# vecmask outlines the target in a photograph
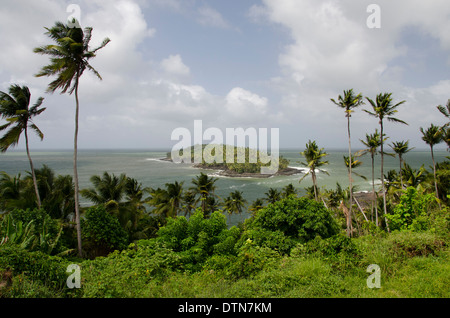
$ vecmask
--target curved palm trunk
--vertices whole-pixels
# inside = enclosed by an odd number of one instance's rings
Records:
[[[76,107],[75,118],[74,148],[73,166],[74,174],[74,188],[75,210],[75,218],[77,234],[78,250],[78,256],[82,258],[82,252],[81,229],[80,219],[79,202],[79,187],[77,167],[77,154],[78,132],[79,109],[78,88],[78,74],[77,74],[75,90]]]
[[[27,127],[25,127],[24,131],[25,135],[26,147],[27,155],[29,160],[32,177],[35,192],[36,196],[37,203],[39,210],[41,207],[41,202],[36,179],[34,168],[30,153],[29,149],[28,136],[27,131]]]
[[[380,120],[381,132],[381,177],[382,185],[383,201],[384,215],[386,216],[388,214],[387,213],[386,192],[384,178],[384,173],[383,169],[384,165],[384,152],[383,147],[384,143],[383,138],[383,122],[384,121]],[[385,218],[386,226],[389,233],[390,231],[389,226],[386,217],[385,217]]]
[[[348,133],[349,153],[349,190],[350,196],[349,207],[349,211],[347,221],[347,234],[350,238],[352,235],[351,230],[352,210],[353,195],[352,186],[352,165],[351,144],[350,123],[350,116],[348,113],[347,117],[348,121]]]

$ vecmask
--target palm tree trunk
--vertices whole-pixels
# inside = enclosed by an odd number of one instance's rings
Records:
[[[347,236],[351,237],[352,235],[351,230],[352,210],[353,195],[352,190],[352,162],[351,145],[350,124],[350,114],[347,115],[348,125],[348,133],[349,153],[349,183],[350,195],[349,208],[349,212],[347,222]]]
[[[314,169],[313,169],[311,173],[312,178],[313,182],[313,186],[315,198],[315,199],[318,203],[318,197],[317,188],[316,181],[316,177]]]
[[[401,188],[403,191],[403,187],[402,172],[402,158],[401,154],[399,154],[400,168],[399,172],[401,183]]]
[[[27,131],[27,127],[25,127],[24,131],[25,135],[26,147],[27,155],[29,160],[32,177],[35,192],[36,196],[37,203],[39,210],[41,207],[41,202],[36,179],[34,168],[30,153],[29,149],[28,136]]]
[[[374,198],[372,200],[372,222],[373,220],[373,215],[374,205],[375,207],[375,214],[376,218],[375,221],[377,227],[378,225],[378,219],[377,200],[377,194],[375,191],[375,186],[374,182],[375,178],[374,173],[374,155],[372,152],[371,156],[372,164],[372,189]]]
[[[433,166],[434,178],[435,187],[436,197],[437,198],[439,199],[439,197],[437,183],[436,171],[434,155],[433,148],[432,144],[431,146],[430,144],[431,152]],[[440,207],[440,202],[439,205]]]
[[[74,188],[75,210],[75,218],[77,235],[78,249],[78,256],[82,258],[82,252],[81,229],[80,219],[79,200],[79,187],[77,167],[77,154],[78,132],[79,110],[78,87],[78,80],[79,76],[77,73],[75,88],[76,107],[75,118],[75,123],[74,146],[73,168],[74,172]]]
[[[381,177],[382,185],[383,201],[384,215],[386,216],[388,214],[387,213],[386,192],[384,180],[384,173],[383,169],[384,165],[384,152],[383,147],[384,143],[383,138],[383,122],[384,121],[380,120],[381,132]],[[389,226],[386,217],[385,217],[385,218],[386,226],[389,233],[390,231]]]

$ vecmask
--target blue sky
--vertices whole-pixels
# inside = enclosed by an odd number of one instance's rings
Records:
[[[43,27],[51,27],[56,20],[65,21],[70,15],[66,9],[71,4],[79,5],[81,25],[94,27],[91,45],[96,46],[105,37],[111,37],[111,43],[98,53],[92,64],[103,76],[102,82],[90,74],[83,75],[80,88],[80,148],[171,148],[176,142],[171,140],[171,132],[178,127],[193,129],[194,120],[203,120],[203,127],[232,128],[280,128],[280,147],[302,148],[310,138],[325,148],[343,148],[347,147],[346,120],[343,112],[329,101],[350,88],[372,98],[382,92],[392,92],[395,101],[407,100],[399,110],[398,117],[408,122],[409,126],[388,123],[385,130],[391,141],[409,140],[412,147],[425,148],[419,132],[420,127],[446,123],[444,118],[435,108],[450,99],[450,7],[447,0],[420,1],[416,0],[362,0],[143,0],[91,1],[20,0],[3,2],[0,14],[0,37],[4,46],[0,52],[0,90],[6,91],[11,84],[16,83],[29,86],[34,100],[42,96],[47,109],[35,122],[45,134],[44,141],[32,140],[32,149],[71,148],[73,138],[74,96],[44,93],[50,79],[33,77],[49,59],[32,53],[32,48],[48,43]],[[359,139],[378,128],[378,122],[360,110],[352,116],[352,143],[356,149],[360,146]],[[366,9],[373,2],[381,7],[381,29],[368,29],[366,22],[370,14]]]

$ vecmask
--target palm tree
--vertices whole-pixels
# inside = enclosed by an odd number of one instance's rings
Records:
[[[319,148],[316,141],[311,142],[310,139],[306,146],[306,150],[300,153],[300,154],[305,157],[306,161],[301,163],[309,168],[308,172],[301,178],[299,182],[301,182],[307,175],[311,174],[312,179],[313,183],[315,200],[318,201],[317,179],[316,175],[316,171],[320,171],[325,173],[328,175],[327,171],[319,169],[322,166],[328,164],[328,161],[322,161],[322,159],[328,155],[324,150],[324,148]]]
[[[445,126],[446,126],[450,125],[450,99],[449,98],[445,107],[441,105],[437,106],[437,108],[449,121]]]
[[[184,192],[182,200],[184,213],[184,216],[190,216],[193,209],[195,209],[196,200],[195,199],[195,194],[193,191],[189,190]]]
[[[155,189],[149,189],[148,191],[150,194],[150,198],[147,199],[146,203],[154,207],[155,208],[152,212],[156,214],[162,215],[164,218],[171,217],[172,209],[172,204],[169,197],[167,190],[159,188]]]
[[[90,49],[89,44],[92,34],[92,28],[88,27],[83,30],[81,28],[71,27],[60,22],[56,22],[52,28],[46,28],[46,34],[56,43],[35,48],[33,52],[43,55],[49,55],[51,63],[43,67],[36,77],[49,76],[57,76],[48,86],[47,92],[53,93],[60,88],[62,93],[69,92],[70,96],[75,91],[75,103],[76,101],[75,116],[74,151],[74,180],[75,214],[77,231],[78,251],[79,256],[82,257],[82,249],[80,219],[79,202],[79,186],[77,166],[78,131],[79,109],[79,104],[78,91],[80,78],[86,69],[92,72],[101,80],[101,76],[88,62],[96,56],[96,52],[107,45],[111,41],[106,37],[100,46],[92,50]],[[71,25],[75,24],[76,20],[74,18]]]
[[[353,155],[353,153],[351,157],[351,161],[350,163],[349,157],[344,155],[343,157],[345,165],[349,171],[351,169],[355,169],[363,164],[362,163],[362,162],[357,159],[357,158],[361,156],[361,154],[357,154]],[[367,178],[366,177],[355,172],[352,172],[356,175],[360,177],[365,180],[367,180]],[[349,191],[352,192],[354,191]]]
[[[450,99],[449,99],[445,107],[441,105],[437,106],[437,108],[449,121],[444,125],[441,128],[443,132],[443,139],[444,141],[447,145],[447,151],[450,151],[450,104]]]
[[[441,142],[442,142],[443,134],[441,127],[433,125],[432,123],[429,128],[425,130],[421,127],[420,130],[423,136],[422,135],[422,140],[426,142],[430,147],[433,166],[434,179],[435,187],[436,197],[439,198],[436,174],[436,165],[435,163],[433,147]]]
[[[283,188],[282,195],[283,198],[287,198],[291,195],[296,195],[297,193],[297,192],[292,183],[289,184]]]
[[[173,183],[167,183],[166,186],[168,196],[171,207],[171,211],[170,215],[176,217],[178,214],[183,197],[183,186],[184,182],[179,183],[176,181]]]
[[[402,173],[405,178],[405,181],[408,186],[408,187],[412,187],[417,188],[425,179],[424,174],[426,171],[423,164],[419,169],[419,170],[412,169],[408,164],[404,163],[404,166],[402,170]]]
[[[258,198],[250,205],[249,210],[252,214],[253,216],[257,214],[256,213],[264,207],[264,199],[260,198]]]
[[[268,192],[265,193],[266,197],[265,199],[268,203],[272,203],[272,204],[280,200],[281,200],[281,194],[277,189],[273,188],[269,188]]]
[[[22,194],[24,181],[21,178],[20,174],[14,177],[9,175],[4,171],[0,171],[0,211],[2,210],[4,211],[11,210],[15,208],[26,208],[26,203],[24,202]]]
[[[118,176],[104,172],[103,176],[101,177],[97,175],[92,176],[90,180],[94,186],[94,188],[80,190],[81,195],[95,204],[105,204],[111,208],[117,207],[124,197],[127,183],[127,178],[125,174]]]
[[[375,190],[374,164],[375,155],[378,153],[378,148],[381,144],[381,136],[376,128],[375,134],[366,134],[366,140],[360,140],[367,148],[360,153],[363,155],[369,153],[371,154],[372,179],[372,186],[373,198],[371,201],[372,221],[373,219],[373,211],[375,206],[375,217],[377,227],[378,225],[378,209],[376,204],[374,204],[374,200],[376,202],[378,196]]]
[[[197,197],[198,195],[197,202],[201,201],[201,207],[204,214],[207,212],[207,200],[209,196],[213,195],[216,188],[215,183],[218,179],[216,178],[210,178],[207,174],[202,173],[194,179],[192,179],[192,183],[194,186],[190,188]]]
[[[330,100],[336,105],[344,110],[347,121],[348,142],[349,148],[349,154],[348,158],[352,156],[351,143],[350,120],[353,109],[362,105],[363,103],[363,99],[362,94],[355,95],[352,88],[346,92],[344,89],[344,96],[339,95],[337,103],[334,99]],[[349,212],[350,220],[347,224],[347,233],[350,234],[351,218],[352,210],[352,195],[353,197],[352,190],[352,167],[353,166],[349,165],[348,173],[350,194],[350,203]]]
[[[43,98],[39,97],[36,102],[31,108],[29,107],[31,94],[29,88],[25,86],[11,85],[9,89],[9,94],[0,91],[0,116],[8,121],[8,123],[0,126],[0,132],[8,128],[9,129],[0,140],[0,148],[1,152],[5,152],[12,146],[16,146],[19,142],[20,137],[23,131],[25,139],[26,150],[30,166],[38,208],[41,208],[41,201],[39,193],[33,164],[30,154],[28,134],[28,129],[33,130],[39,137],[42,140],[44,136],[40,129],[33,123],[32,119],[43,112],[47,108],[39,108],[42,104]]]
[[[394,114],[398,112],[397,107],[398,107],[407,101],[402,101],[396,104],[393,103],[392,93],[381,93],[376,96],[376,101],[374,101],[366,96],[366,100],[372,105],[372,111],[364,110],[366,113],[379,119],[380,129],[380,133],[384,138],[384,124],[383,120],[386,119],[389,121],[400,123],[408,125],[407,123],[397,118],[393,117]],[[380,146],[381,150],[381,178],[382,184],[383,202],[384,214],[387,215],[386,195],[384,179],[384,140],[382,137]],[[389,227],[386,222],[388,230],[389,232]]]
[[[229,215],[233,213],[242,213],[244,207],[247,202],[243,197],[242,195],[243,193],[237,190],[233,192],[225,199],[225,210],[228,211]]]
[[[402,167],[403,159],[403,155],[404,155],[415,148],[409,148],[409,141],[401,141],[397,142],[393,142],[392,145],[389,145],[399,157],[400,168],[399,173],[400,177],[401,187],[403,189]]]

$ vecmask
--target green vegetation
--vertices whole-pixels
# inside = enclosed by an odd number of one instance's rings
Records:
[[[166,183],[164,188],[146,188],[137,180],[122,174],[118,176],[104,172],[102,176],[91,176],[92,188],[80,190],[78,185],[77,148],[79,102],[78,97],[79,80],[86,69],[101,79],[100,75],[89,63],[98,50],[109,44],[107,38],[94,51],[89,48],[93,28],[77,29],[59,22],[45,32],[54,43],[34,49],[35,53],[50,56],[50,62],[36,76],[57,76],[48,86],[48,92],[75,93],[74,175],[58,176],[47,166],[34,170],[28,146],[27,129],[32,128],[42,140],[43,134],[30,120],[45,109],[40,109],[42,97],[29,109],[30,96],[28,87],[11,86],[9,95],[0,91],[0,114],[8,123],[0,127],[0,131],[10,128],[0,139],[0,147],[3,152],[17,143],[23,131],[31,170],[29,177],[11,176],[2,171],[0,178],[0,297],[335,297],[450,297],[450,161],[435,163],[433,147],[443,141],[449,144],[449,123],[423,130],[423,140],[430,146],[433,162],[432,173],[422,167],[416,171],[404,162],[401,156],[408,150],[407,142],[394,143],[392,147],[399,156],[400,171],[392,170],[384,174],[384,119],[405,124],[394,116],[402,102],[394,104],[391,93],[379,94],[374,101],[366,97],[372,108],[368,113],[378,119],[381,131],[366,137],[367,153],[371,152],[373,195],[370,204],[360,205],[352,184],[352,170],[362,163],[356,159],[361,153],[352,154],[350,140],[350,118],[354,108],[362,104],[362,96],[348,90],[333,103],[346,110],[349,156],[344,156],[344,162],[349,173],[349,188],[344,188],[338,183],[335,190],[317,188],[316,171],[328,162],[322,160],[328,154],[313,141],[309,141],[302,155],[314,182],[303,198],[292,184],[280,189],[272,188],[253,202],[246,202],[241,192],[234,191],[222,201],[215,193],[217,179],[202,173],[193,179],[188,189],[183,182]],[[203,161],[199,166],[232,171],[236,173],[259,173],[262,165],[259,151],[234,147],[234,163],[226,163],[224,146],[203,145]],[[81,265],[81,289],[67,288],[67,269],[70,264]],[[381,288],[370,289],[367,284],[367,267],[374,264],[381,268]],[[381,153],[381,201],[375,189],[374,155]],[[252,216],[236,226],[228,227],[226,214],[247,212]],[[438,110],[449,119],[450,100],[445,107],[437,106]],[[92,206],[80,207],[79,194],[91,202]],[[290,162],[280,156],[279,169],[284,170]],[[368,205],[372,207],[370,220],[365,213]],[[189,151],[191,160],[196,156],[193,146]],[[378,210],[384,210],[384,218],[379,221]]]
[[[188,219],[183,216],[169,219],[166,225],[159,229],[155,238],[138,240],[105,256],[89,260],[52,256],[40,251],[31,251],[16,244],[8,244],[0,246],[0,272],[3,278],[0,285],[0,296],[8,297],[252,297],[449,297],[450,267],[449,233],[450,219],[448,211],[442,212],[441,216],[429,221],[429,227],[414,226],[407,230],[394,230],[396,222],[392,222],[393,233],[389,234],[383,231],[355,238],[345,237],[345,227],[340,228],[329,211],[312,199],[290,197],[269,205],[259,211],[257,215],[240,226],[227,227],[226,218],[221,212],[214,212],[208,217],[204,216],[200,208]],[[81,266],[82,285],[80,289],[69,289],[64,285],[67,278],[66,267],[74,262]],[[366,269],[371,263],[381,266],[381,289],[369,289],[366,284],[368,276]],[[105,216],[105,209],[95,208],[88,212]],[[111,234],[119,227],[117,222],[105,221],[111,224]],[[122,237],[119,242],[126,237],[109,235],[107,239]],[[102,217],[90,221],[94,226]],[[105,234],[109,229],[99,229]]]
[[[202,154],[202,163],[195,165],[200,168],[215,169],[229,171],[239,174],[247,173],[256,174],[260,174],[261,168],[262,167],[271,165],[268,163],[265,164],[261,162],[261,156],[260,151],[248,148],[238,147],[232,147],[225,145],[216,145],[212,144],[208,145],[203,144],[201,148]],[[195,162],[195,157],[196,145],[189,148],[179,150],[180,157],[186,152],[190,152],[190,157],[189,162]],[[280,156],[278,163],[279,170],[283,170],[287,168],[289,164],[288,160]],[[227,148],[232,148],[233,154],[233,160],[227,160]],[[167,153],[167,158],[171,159],[171,152]]]

